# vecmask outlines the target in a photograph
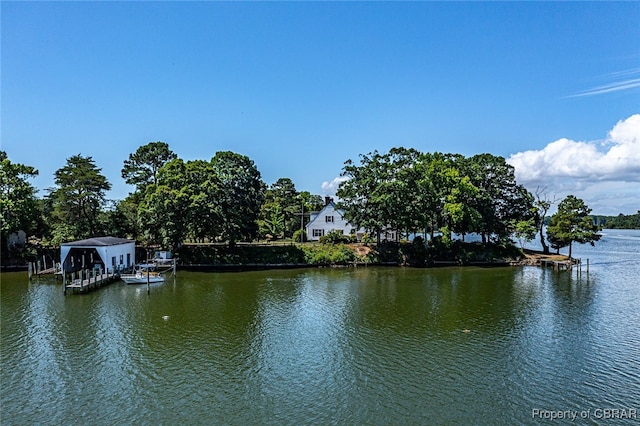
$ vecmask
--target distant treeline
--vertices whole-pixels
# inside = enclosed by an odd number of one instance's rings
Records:
[[[594,215],[593,218],[595,223],[603,228],[614,229],[640,229],[640,209],[637,214],[630,215],[625,215],[621,213],[617,216],[606,216]]]

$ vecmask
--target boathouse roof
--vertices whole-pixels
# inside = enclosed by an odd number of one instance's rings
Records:
[[[103,237],[97,237],[71,242],[61,244],[62,246],[75,247],[85,247],[89,246],[93,247],[100,246],[112,246],[116,245],[125,244],[135,243],[135,241],[133,240],[108,236]]]

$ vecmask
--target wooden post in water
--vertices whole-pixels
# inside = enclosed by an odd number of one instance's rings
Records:
[[[579,262],[579,271],[581,277],[582,271],[582,260],[580,257]]]
[[[151,271],[147,270],[147,292],[149,296],[150,294],[150,272]]]
[[[64,269],[61,270],[62,274],[64,295],[68,294],[67,293],[66,277],[66,273],[65,273]]]

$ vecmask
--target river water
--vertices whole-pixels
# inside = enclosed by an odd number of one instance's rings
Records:
[[[575,257],[589,258],[589,272],[560,272],[536,267],[411,269],[407,268],[306,269],[232,273],[182,273],[150,288],[117,282],[89,294],[64,296],[61,284],[50,278],[29,283],[26,272],[1,275],[1,425],[120,424],[265,424],[269,425],[332,424],[402,425],[417,424],[551,424],[550,416],[576,416],[575,424],[638,424],[638,419],[611,419],[632,416],[640,410],[640,231],[607,231],[597,246],[574,246]]]

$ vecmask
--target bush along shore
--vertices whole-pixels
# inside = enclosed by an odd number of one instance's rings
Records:
[[[231,246],[224,244],[185,244],[174,254],[178,259],[178,269],[194,271],[234,271],[268,269],[284,269],[308,267],[380,266],[436,267],[443,266],[504,266],[539,265],[544,262],[566,262],[569,258],[563,255],[549,254],[527,249],[523,250],[511,245],[468,243],[457,241],[446,244],[440,242],[426,247],[420,240],[415,242],[387,242],[379,244],[348,243],[328,244],[313,243],[267,244],[243,244]],[[32,261],[46,259],[47,264],[59,261],[59,249],[37,249]],[[26,262],[15,261],[7,264],[3,261],[3,272],[26,270]],[[136,259],[143,259],[147,252],[146,248],[138,247]]]
[[[482,266],[537,265],[543,259],[566,260],[566,256],[558,255],[547,255],[529,250],[525,251],[511,245],[465,243],[458,241],[448,244],[438,244],[426,247],[419,241],[415,243],[407,242],[387,242],[379,244],[317,244],[311,243],[283,245],[239,245],[231,247],[224,245],[183,245],[176,254],[179,260],[179,269],[208,271],[223,270],[233,271],[238,270],[280,268],[375,265],[423,267],[452,266]]]

